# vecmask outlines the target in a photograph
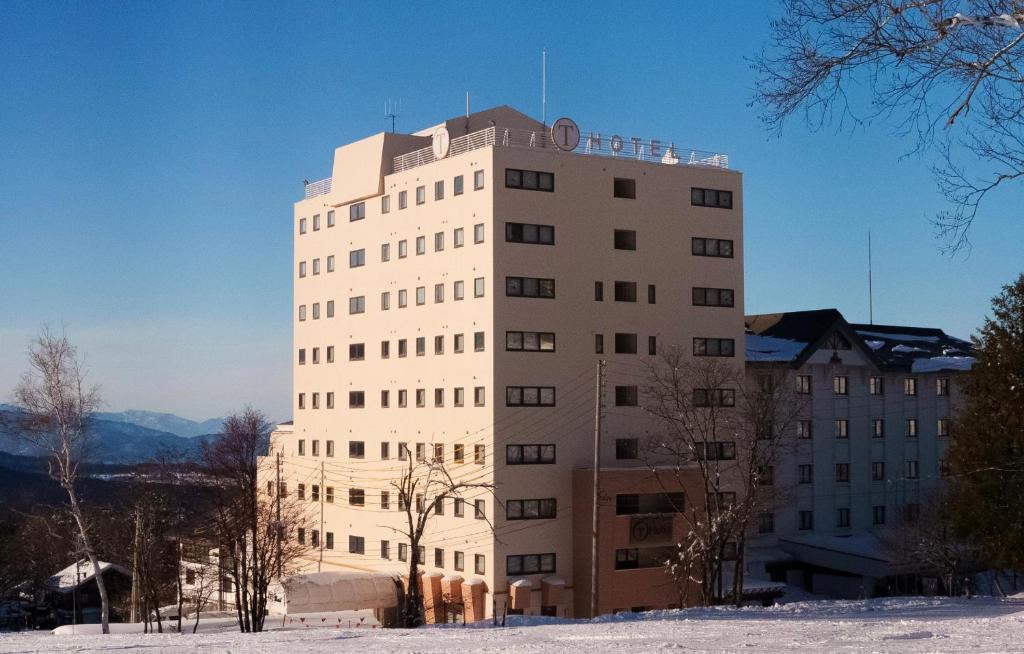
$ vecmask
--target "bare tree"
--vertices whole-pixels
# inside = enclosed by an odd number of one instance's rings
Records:
[[[450,497],[462,500],[464,493],[477,490],[491,491],[494,485],[481,482],[454,479],[441,460],[424,458],[415,462],[413,455],[407,449],[399,454],[406,457],[408,465],[399,478],[391,483],[398,493],[399,509],[405,512],[406,526],[394,530],[407,538],[409,545],[409,573],[399,609],[399,622],[403,627],[413,628],[424,624],[424,600],[419,573],[421,562],[420,557],[420,544],[426,532],[431,516],[436,513],[436,507]],[[486,513],[476,516],[487,520]]]
[[[649,366],[649,383],[645,388],[646,410],[658,420],[661,430],[644,444],[644,459],[671,499],[671,491],[699,485],[703,495],[675,508],[686,524],[688,534],[665,565],[684,602],[692,583],[700,583],[703,603],[717,603],[730,596],[738,605],[742,604],[745,541],[754,518],[776,500],[771,488],[775,466],[785,448],[789,430],[806,408],[793,391],[786,369],[765,369],[748,381],[736,364],[715,358],[694,358],[680,348],[665,349]],[[731,588],[725,588],[724,580],[727,561],[733,561]]]
[[[730,424],[736,446],[737,486],[738,496],[733,508],[735,524],[736,550],[733,579],[732,597],[737,606],[742,606],[746,538],[756,517],[771,508],[781,499],[773,488],[775,466],[784,456],[789,445],[796,422],[807,414],[808,408],[806,401],[795,392],[795,385],[788,368],[765,368],[744,380],[739,389],[735,418]]]
[[[1024,65],[1024,33],[1018,28],[1024,17],[1019,0],[782,0],[780,17],[772,21],[771,45],[755,61],[760,76],[754,100],[763,107],[763,121],[778,130],[786,120],[800,111],[811,128],[819,128],[835,119],[862,123],[877,119],[890,121],[899,135],[915,137],[917,153],[936,145],[941,161],[933,168],[940,190],[953,206],[933,219],[938,237],[954,252],[968,245],[967,235],[984,198],[995,188],[1024,176]],[[963,153],[989,170],[975,178],[958,160]],[[858,88],[866,89],[870,97],[865,107],[857,104]],[[956,126],[958,133],[944,130]]]
[[[692,577],[701,583],[701,600],[705,605],[720,602],[723,596],[723,562],[735,543],[737,525],[736,486],[739,470],[736,461],[736,443],[729,439],[735,431],[735,408],[737,391],[742,382],[741,372],[736,366],[717,359],[694,359],[681,348],[675,347],[660,351],[660,356],[649,365],[648,382],[644,390],[645,410],[659,421],[661,432],[648,438],[643,447],[643,458],[658,480],[670,502],[675,491],[693,486],[695,478],[702,496],[672,507],[684,520],[688,532],[672,560],[666,562],[666,569],[681,583],[690,584],[691,576],[687,571],[699,565],[699,574]]]
[[[258,487],[261,468],[260,458],[266,447],[270,425],[262,413],[248,407],[239,415],[232,415],[225,419],[221,433],[217,439],[204,445],[202,455],[206,472],[217,483],[211,516],[221,550],[220,559],[221,576],[232,581],[239,629],[243,632],[262,631],[270,597],[270,585],[288,572],[305,549],[288,535],[291,529],[302,524],[301,508],[289,498],[286,487],[283,483],[276,487],[273,481],[268,482],[267,493],[262,493]]]
[[[49,474],[67,493],[70,512],[78,531],[84,552],[93,567],[101,604],[101,628],[103,634],[109,634],[109,599],[91,534],[89,521],[76,490],[80,463],[85,460],[90,438],[90,420],[101,402],[98,387],[86,384],[86,374],[77,356],[77,351],[64,333],[58,334],[45,326],[29,350],[29,371],[24,374],[14,392],[15,402],[20,410],[16,415],[14,429],[21,438],[45,453],[48,459]]]
[[[883,546],[896,567],[921,575],[933,575],[941,579],[946,593],[952,597],[964,589],[966,578],[981,568],[979,552],[954,532],[953,521],[947,492],[939,492],[929,496],[916,512],[903,515],[893,529],[885,531],[882,538]]]

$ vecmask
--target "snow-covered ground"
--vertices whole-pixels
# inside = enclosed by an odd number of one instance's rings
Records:
[[[155,634],[81,635],[71,636],[36,633],[0,634],[0,652],[95,652],[110,649],[171,654],[196,651],[207,653],[240,652],[356,652],[370,654],[381,652],[449,652],[614,653],[677,650],[693,652],[743,651],[748,652],[1024,652],[1024,598],[1001,600],[981,597],[970,600],[919,598],[800,602],[768,608],[733,609],[729,608],[697,609],[604,617],[592,622],[541,618],[511,619],[504,629],[489,625],[431,627],[410,631],[311,627],[277,628],[265,633],[245,635],[230,631],[230,626],[211,623],[199,635]]]

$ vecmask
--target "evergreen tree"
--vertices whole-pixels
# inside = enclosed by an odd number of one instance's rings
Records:
[[[1024,273],[1013,284],[1005,286],[992,303],[992,315],[973,339],[977,358],[972,370],[963,377],[962,386],[965,402],[957,418],[949,457],[953,470],[952,496],[955,524],[961,536],[978,548],[989,565],[1004,569],[1024,570]]]

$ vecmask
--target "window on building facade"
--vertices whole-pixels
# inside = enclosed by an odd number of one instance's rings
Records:
[[[837,439],[845,439],[849,437],[849,419],[834,419],[835,434]]]
[[[628,178],[614,178],[613,185],[613,196],[617,198],[636,199],[636,180]]]
[[[505,172],[505,180],[507,188],[552,192],[554,191],[554,177],[553,173],[547,172],[515,169],[507,168]]]
[[[320,231],[320,214],[315,214],[312,219],[312,225],[313,231]]]
[[[845,507],[837,509],[837,525],[835,526],[842,528],[850,526],[850,509]]]
[[[615,333],[615,353],[620,354],[637,354],[637,335],[628,333]]]
[[[798,511],[799,523],[799,530],[813,530],[814,524],[813,515],[813,511],[805,510]]]
[[[701,256],[733,258],[733,241],[721,239],[693,237],[692,240],[692,246],[691,251],[694,256]]]
[[[637,248],[636,231],[634,230],[615,229],[614,231],[613,248],[619,250],[628,250],[635,251]]]
[[[884,378],[882,377],[873,376],[869,378],[869,393],[872,395],[884,395]]]
[[[415,190],[415,197],[417,205],[421,205],[425,203],[426,194],[425,191],[425,186],[418,186]]]
[[[885,462],[872,462],[871,466],[872,474],[872,481],[885,481]]]
[[[692,396],[694,407],[735,407],[735,389],[704,389],[698,388],[692,390]]]
[[[554,226],[548,225],[506,222],[506,241],[513,243],[537,244],[554,245]]]
[[[474,190],[480,190],[484,188],[485,179],[483,170],[475,170],[474,173]]]
[[[398,206],[399,210],[407,209],[407,191],[404,190],[399,192],[398,197]]]
[[[639,458],[639,447],[637,438],[617,438],[615,444],[616,460],[633,460]]]
[[[425,304],[425,287],[421,286],[415,288],[416,305],[421,306]]]
[[[365,312],[365,296],[357,296],[349,299],[349,314],[361,314]]]
[[[556,570],[556,555],[553,553],[546,553],[542,554],[534,554],[510,555],[506,557],[506,575],[513,576],[533,574],[553,574]]]
[[[365,218],[365,203],[361,202],[351,205],[350,206],[350,222],[355,221],[361,220]]]
[[[388,214],[390,211],[390,195],[384,195],[381,199],[381,214]]]
[[[914,377],[908,377],[904,379],[904,395],[909,396],[917,396],[917,379]]]
[[[796,378],[797,394],[811,394],[812,385],[811,384],[811,375],[797,375]]]
[[[506,464],[511,465],[520,465],[553,464],[556,462],[556,446],[553,444],[527,444],[523,445],[506,445]]]
[[[886,522],[886,507],[883,505],[877,505],[872,507],[873,521],[873,525],[884,525]]]
[[[463,194],[464,190],[464,178],[462,175],[454,176],[453,183],[453,195],[457,196]]]
[[[835,481],[838,483],[844,483],[849,482],[849,463],[837,463],[835,466]]]
[[[415,240],[415,247],[416,255],[424,255],[426,252],[425,236],[418,236]]]
[[[474,405],[478,407],[485,406],[485,387],[481,386],[474,387]]]
[[[398,243],[398,259],[407,258],[407,240],[402,239]]]
[[[555,352],[555,334],[547,332],[532,332],[508,331],[506,334],[506,351],[520,351]]]
[[[555,498],[545,498],[541,499],[514,499],[506,501],[506,520],[514,520],[551,519],[556,518],[557,510],[557,502]]]
[[[637,283],[628,281],[614,281],[614,300],[618,302],[637,302]]]
[[[510,297],[517,297],[540,298],[551,299],[555,298],[555,280],[546,278],[516,277],[506,277],[506,295]]]
[[[835,395],[848,395],[848,376],[833,376],[833,391]]]
[[[435,182],[434,188],[434,192],[435,200],[444,200],[444,180],[439,180]]]
[[[731,191],[699,188],[691,188],[691,205],[696,206],[731,209],[733,197]]]
[[[724,307],[734,307],[734,293],[733,289],[728,289],[697,287],[692,287],[692,305],[697,306]]]
[[[700,460],[716,461],[717,460],[735,460],[736,456],[735,442],[731,441],[714,441],[712,442],[701,442],[696,444],[695,457]]]
[[[812,438],[812,421],[804,419],[796,420],[796,434],[798,438],[804,439],[808,439]]]
[[[949,396],[949,378],[936,378],[936,396]]]
[[[885,423],[884,419],[872,419],[872,438],[885,438]]]
[[[603,334],[595,334],[595,353],[600,354],[604,353],[604,338]]]
[[[307,218],[299,218],[299,234],[307,234]]]
[[[484,297],[485,293],[485,281],[483,277],[479,277],[474,279],[474,297],[477,298]]]
[[[905,467],[905,477],[908,479],[914,480],[918,479],[919,467],[917,460],[907,460]]]
[[[638,387],[635,385],[615,385],[615,406],[629,406],[633,407],[638,406]]]
[[[506,386],[506,405],[511,407],[516,406],[555,406],[555,387],[523,386]]]
[[[813,484],[813,464],[800,464],[798,467],[798,483],[803,484]]]
[[[693,356],[723,357],[731,357],[735,356],[735,342],[733,339],[694,337],[693,340]]]

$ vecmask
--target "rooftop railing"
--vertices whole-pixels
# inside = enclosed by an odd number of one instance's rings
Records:
[[[309,199],[318,196],[330,193],[332,184],[332,178],[327,178],[319,181],[309,183],[305,185],[305,199]]]
[[[581,154],[630,159],[668,165],[705,166],[728,169],[729,159],[727,154],[678,147],[673,143],[654,140],[625,139],[617,135],[605,135],[590,133],[581,137],[579,146],[572,152]],[[476,149],[489,146],[531,148],[561,152],[552,140],[548,131],[537,131],[497,127],[491,127],[452,139],[448,156],[453,156]],[[393,161],[393,172],[400,172],[436,161],[431,146],[395,157]]]

